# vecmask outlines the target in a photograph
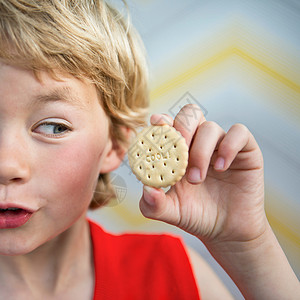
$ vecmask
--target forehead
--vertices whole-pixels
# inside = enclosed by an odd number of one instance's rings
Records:
[[[83,108],[89,107],[92,102],[98,102],[98,95],[95,86],[86,80],[78,79],[70,75],[55,72],[55,77],[46,72],[42,71],[36,74],[31,70],[29,70],[15,66],[4,64],[0,62],[0,95],[3,97],[15,98],[27,100],[29,106],[34,105],[39,105],[47,103],[61,101]]]

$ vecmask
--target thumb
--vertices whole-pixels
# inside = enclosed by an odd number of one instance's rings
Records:
[[[170,221],[168,217],[169,205],[168,201],[166,201],[166,196],[163,190],[147,186],[143,186],[143,194],[140,200],[140,209],[143,215],[148,218],[156,220],[159,220],[167,222]]]

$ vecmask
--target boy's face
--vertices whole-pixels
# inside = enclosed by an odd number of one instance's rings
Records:
[[[47,73],[41,73],[41,82],[37,81],[32,72],[19,68],[4,64],[0,62],[0,241],[0,254],[21,254],[28,253],[65,230],[73,224],[84,214],[91,200],[100,170],[106,173],[118,163],[112,153],[111,142],[108,132],[108,120],[98,101],[96,90],[94,86],[73,77],[61,77],[62,81],[53,80]],[[6,209],[15,207],[20,209],[14,211]]]

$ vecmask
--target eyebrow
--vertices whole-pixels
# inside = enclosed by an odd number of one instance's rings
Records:
[[[30,106],[41,105],[49,103],[58,102],[63,102],[82,108],[86,107],[85,106],[83,102],[73,94],[70,87],[65,86],[65,87],[60,88],[56,88],[47,93],[43,94],[39,94],[34,96],[32,102],[28,105]]]

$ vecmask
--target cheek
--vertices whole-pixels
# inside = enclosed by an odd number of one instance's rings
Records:
[[[51,154],[54,159],[49,161],[45,167],[48,171],[45,177],[48,180],[45,187],[49,193],[51,193],[50,197],[63,200],[65,205],[70,201],[78,201],[89,202],[93,194],[94,187],[97,180],[101,163],[102,154],[104,147],[82,141],[82,143],[73,144],[59,149],[55,149]]]

